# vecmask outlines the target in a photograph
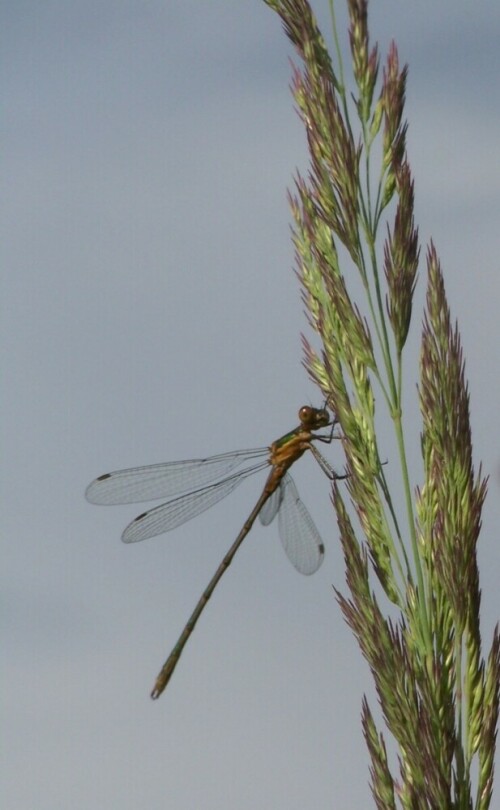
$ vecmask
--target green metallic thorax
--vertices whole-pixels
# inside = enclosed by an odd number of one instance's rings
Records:
[[[276,440],[273,444],[275,448],[280,448],[289,443],[293,438],[297,436],[298,430],[294,429]]]

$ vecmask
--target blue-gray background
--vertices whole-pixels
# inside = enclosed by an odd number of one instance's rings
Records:
[[[304,137],[288,91],[290,50],[278,20],[262,3],[188,0],[39,2],[19,0],[3,7],[4,174],[3,253],[4,290],[3,587],[4,806],[10,810],[86,808],[304,808],[370,806],[366,756],[359,726],[360,696],[372,693],[368,671],[336,607],[331,586],[343,587],[343,569],[326,482],[312,459],[304,459],[294,477],[326,541],[324,568],[313,578],[299,577],[282,554],[276,527],[254,529],[212,600],[165,695],[155,704],[147,697],[156,674],[201,591],[255,501],[262,480],[252,481],[216,508],[172,534],[129,548],[118,541],[122,528],[142,507],[96,508],[83,501],[84,486],[98,474],[113,469],[266,444],[295,424],[298,406],[319,398],[301,366],[300,331],[307,328],[295,279],[285,190],[296,167],[307,167]],[[409,153],[416,182],[417,218],[424,244],[432,234],[443,263],[450,304],[460,323],[471,390],[475,458],[492,477],[479,553],[483,592],[483,632],[487,646],[498,611],[499,307],[498,215],[500,199],[498,152],[500,15],[497,2],[384,2],[372,3],[372,34],[384,52],[393,36],[410,70],[408,93]],[[419,436],[414,379],[409,376],[407,405],[413,473],[417,481]],[[422,311],[416,308],[410,354],[417,352]],[[326,0],[315,4],[326,30]],[[339,15],[343,41],[345,13]]]

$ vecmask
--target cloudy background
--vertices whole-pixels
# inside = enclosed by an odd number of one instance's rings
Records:
[[[342,561],[329,502],[329,487],[312,459],[304,459],[294,477],[328,547],[325,564],[313,578],[300,577],[283,556],[276,527],[254,529],[211,601],[164,696],[155,704],[148,698],[155,676],[202,590],[253,505],[263,479],[249,482],[225,502],[170,535],[130,547],[120,544],[120,532],[142,507],[97,508],[86,503],[82,493],[92,477],[109,470],[266,444],[295,425],[298,406],[319,400],[301,365],[300,332],[307,329],[292,264],[286,189],[297,166],[306,167],[305,141],[288,92],[290,50],[277,17],[261,2],[176,0],[18,1],[3,6],[4,177],[3,298],[3,595],[4,805],[11,810],[178,808],[182,810],[269,807],[284,809],[370,806],[366,754],[358,723],[362,693],[373,694],[365,665],[336,607],[331,586],[343,587]],[[417,217],[424,245],[432,233],[442,260],[450,303],[460,323],[470,384],[475,455],[491,478],[479,555],[483,593],[483,634],[487,649],[498,612],[499,534],[499,230],[500,174],[498,169],[500,12],[496,0],[405,3],[383,0],[372,4],[371,29],[383,52],[396,37],[402,61],[410,62],[408,94],[409,152],[416,181]],[[418,478],[418,432],[413,381],[409,381],[407,406],[412,466]],[[416,311],[411,351],[416,352],[421,314]],[[326,0],[314,4],[326,30]],[[343,8],[339,22],[346,42]]]

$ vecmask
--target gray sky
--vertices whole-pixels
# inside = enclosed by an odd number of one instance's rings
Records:
[[[120,532],[142,507],[95,508],[84,502],[83,490],[92,477],[109,470],[266,444],[296,424],[298,406],[319,399],[301,366],[300,331],[307,331],[292,263],[286,190],[296,166],[306,167],[305,141],[288,92],[290,50],[277,19],[262,3],[188,0],[36,2],[21,0],[4,6],[4,240],[4,440],[3,656],[5,807],[15,810],[214,808],[370,807],[366,754],[359,727],[361,696],[372,691],[365,664],[336,607],[331,586],[343,587],[342,561],[329,503],[329,487],[312,459],[305,459],[293,476],[326,541],[326,563],[313,578],[300,577],[283,556],[276,526],[254,528],[210,603],[164,696],[155,704],[148,698],[155,676],[206,583],[252,507],[263,478],[248,483],[225,502],[171,534],[129,547],[120,543]],[[432,234],[442,261],[453,315],[459,318],[470,385],[475,455],[491,478],[479,555],[483,590],[483,635],[487,649],[498,610],[499,526],[499,295],[498,222],[500,179],[498,166],[500,13],[497,2],[381,2],[373,3],[372,32],[384,51],[393,36],[410,70],[408,93],[409,152],[416,183],[417,215],[423,245]],[[419,436],[414,381],[409,380],[407,408],[413,469],[417,481]],[[416,352],[422,314],[416,309],[411,350]],[[315,4],[323,18],[327,0]]]

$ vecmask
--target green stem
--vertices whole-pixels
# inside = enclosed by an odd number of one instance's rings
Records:
[[[432,668],[432,639],[427,611],[427,590],[424,578],[417,541],[412,499],[403,430],[402,425],[401,410],[393,416],[402,472],[407,515],[409,526],[411,543],[418,587],[418,606],[426,647],[427,665]]]
[[[352,138],[352,129],[351,129],[349,113],[345,91],[345,83],[343,63],[341,54],[340,41],[338,35],[334,5],[334,0],[329,0],[329,5],[332,28],[332,33],[334,41],[338,64],[338,69],[340,81],[340,85],[338,91],[342,101],[342,105],[344,116],[351,138]]]

